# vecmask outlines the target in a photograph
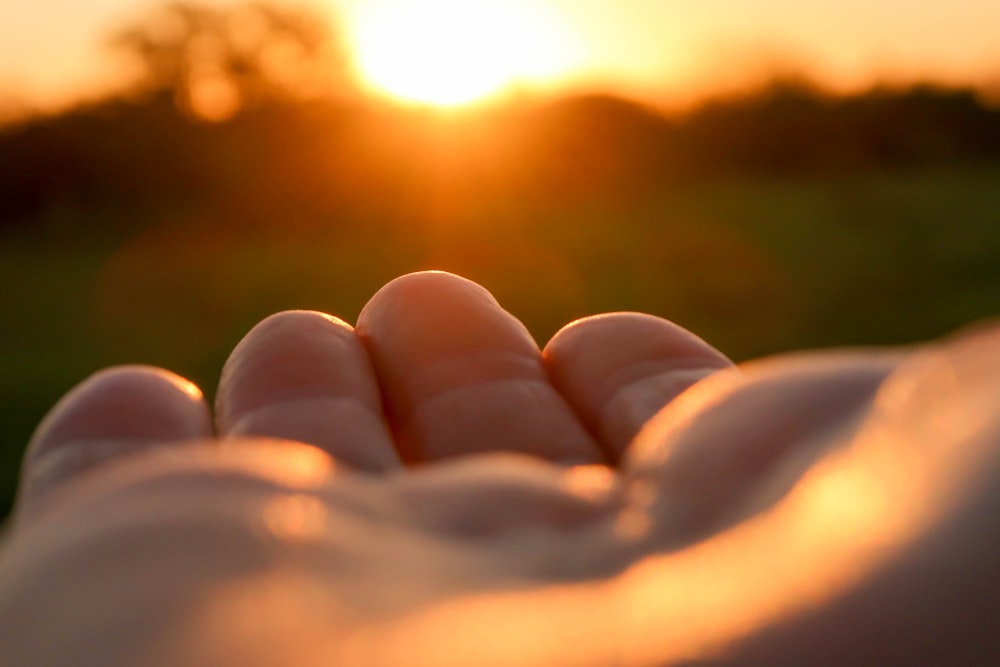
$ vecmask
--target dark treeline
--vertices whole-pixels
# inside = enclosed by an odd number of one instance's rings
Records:
[[[54,227],[66,237],[66,211],[102,212],[105,225],[134,224],[136,214],[212,211],[251,224],[254,218],[311,219],[349,213],[391,217],[406,208],[428,210],[444,194],[451,200],[517,197],[543,201],[657,190],[698,179],[753,175],[833,175],[891,168],[978,163],[1000,159],[1000,112],[983,104],[975,91],[920,87],[903,90],[878,89],[846,98],[827,95],[807,85],[776,83],[744,97],[711,102],[681,116],[669,116],[629,100],[599,95],[569,97],[544,103],[526,103],[466,114],[405,110],[363,101],[307,102],[278,97],[263,101],[224,122],[209,123],[192,117],[176,105],[177,91],[165,90],[137,99],[114,99],[49,117],[38,117],[0,130],[0,219],[5,230],[43,231]]]
[[[603,95],[578,95],[555,100],[515,102],[465,113],[406,110],[362,97],[351,82],[351,68],[329,24],[310,13],[258,2],[226,8],[177,1],[110,36],[114,48],[138,65],[139,78],[116,96],[53,116],[39,116],[0,128],[0,230],[61,239],[111,235],[193,213],[218,225],[329,224],[331,219],[377,225],[403,218],[441,218],[504,208],[510,201],[549,208],[593,198],[616,202],[694,182],[748,177],[831,177],[893,168],[969,165],[1000,160],[1000,110],[985,105],[974,90],[936,88],[876,89],[849,97],[831,95],[801,79],[783,78],[743,96],[711,101],[682,115],[670,115],[629,100]],[[301,95],[320,81],[323,94]]]

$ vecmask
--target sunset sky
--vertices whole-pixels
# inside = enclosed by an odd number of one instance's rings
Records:
[[[448,103],[465,101],[514,83],[544,88],[602,84],[663,99],[685,99],[714,88],[736,85],[784,62],[803,64],[834,87],[851,88],[879,79],[896,81],[930,78],[955,82],[1000,80],[1000,3],[993,0],[610,0],[311,0],[292,4],[315,7],[338,17],[371,88],[403,97]],[[8,0],[0,3],[0,102],[51,105],[115,84],[123,75],[114,56],[104,46],[105,35],[124,22],[138,18],[162,3],[152,0]],[[451,66],[456,48],[466,54],[459,70]]]

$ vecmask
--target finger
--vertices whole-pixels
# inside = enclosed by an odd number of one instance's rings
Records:
[[[367,354],[349,325],[331,316],[314,312],[296,311],[277,314],[257,325],[236,348],[225,365],[217,397],[217,422],[221,434],[228,436],[261,436],[288,439],[314,445],[324,450],[338,462],[359,470],[377,472],[398,467],[400,463],[381,409],[381,397]]]
[[[159,369],[133,366],[108,369],[90,377],[67,394],[50,412],[36,431],[25,455],[19,498],[19,509],[34,505],[54,490],[97,467],[144,450],[177,442],[207,438],[212,435],[209,412],[197,387],[180,377]]]
[[[537,346],[521,322],[503,310],[484,288],[451,274],[431,272],[404,276],[385,286],[366,306],[359,317],[358,332],[368,348],[382,386],[388,412],[405,458],[432,460],[484,451],[514,451],[560,461],[595,462],[601,460],[600,451],[559,393],[550,384]]]
[[[663,319],[635,313],[619,313],[588,318],[572,324],[557,333],[545,348],[544,357],[553,383],[599,440],[612,460],[618,460],[645,423],[671,401],[696,382],[718,371],[733,366],[727,358],[695,335]]]

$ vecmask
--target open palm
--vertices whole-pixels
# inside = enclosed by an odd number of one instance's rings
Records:
[[[286,312],[263,321],[236,347],[223,372],[213,420],[196,387],[161,370],[123,367],[98,374],[70,393],[42,423],[27,453],[17,518],[0,561],[0,652],[5,664],[276,665],[656,665],[714,661],[727,664],[963,664],[1000,654],[991,632],[1000,593],[1000,532],[991,513],[1000,510],[1000,335],[986,333],[922,351],[793,357],[734,369],[725,357],[697,337],[662,319],[630,313],[599,316],[569,325],[541,351],[526,330],[481,287],[449,274],[424,273],[393,280],[367,304],[355,329],[319,312]]]

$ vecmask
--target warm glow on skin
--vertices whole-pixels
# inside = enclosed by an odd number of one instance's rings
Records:
[[[404,101],[441,106],[461,105],[489,97],[519,83],[551,80],[567,74],[579,60],[580,56],[569,29],[555,13],[531,3],[494,0],[382,0],[366,4],[358,10],[353,30],[360,73],[370,86],[380,92]]]

